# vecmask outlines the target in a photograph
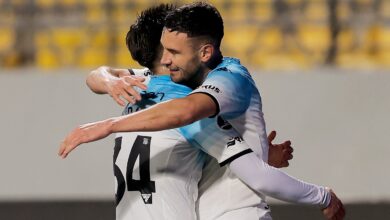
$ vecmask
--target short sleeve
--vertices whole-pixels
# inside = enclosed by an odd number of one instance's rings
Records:
[[[245,75],[235,72],[231,71],[226,68],[221,68],[210,73],[202,85],[196,89],[190,94],[201,93],[205,94],[209,96],[213,99],[217,106],[217,111],[216,115],[220,115],[227,119],[231,119],[237,117],[245,112],[249,106],[251,95],[253,88],[253,84],[249,77]]]
[[[216,159],[221,167],[228,163],[239,157],[248,153],[253,152],[237,131],[226,121],[220,117],[216,118],[209,118],[203,119],[186,126],[179,128],[179,130],[189,143],[205,152]]]

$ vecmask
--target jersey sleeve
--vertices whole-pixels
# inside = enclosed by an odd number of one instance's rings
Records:
[[[290,202],[304,204],[318,205],[322,208],[326,207],[330,204],[331,196],[325,187],[304,182],[289,175],[280,170],[270,166],[260,159],[254,154],[247,154],[233,161],[229,166],[232,172],[237,175],[238,178],[250,187],[256,191],[280,200]]]
[[[218,119],[214,118],[208,118],[198,121],[186,126],[179,128],[179,130],[189,143],[205,152],[216,159],[221,167],[241,156],[253,152],[250,148],[235,129],[226,121],[219,117]]]
[[[201,93],[205,94],[211,97],[214,101],[217,107],[216,115],[220,115],[227,119],[231,119],[236,117],[244,113],[248,107],[250,102],[251,94],[253,89],[253,85],[249,77],[239,73],[236,71],[231,71],[226,68],[220,68],[210,73],[202,85],[196,89],[190,94]]]

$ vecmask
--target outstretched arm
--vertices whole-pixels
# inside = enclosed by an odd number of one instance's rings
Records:
[[[125,104],[124,100],[134,104],[137,99],[137,101],[141,100],[141,97],[137,91],[132,87],[134,86],[138,87],[142,89],[146,89],[146,86],[142,83],[145,79],[143,77],[131,75],[128,69],[117,69],[106,66],[102,66],[88,73],[86,81],[87,86],[94,92],[98,94],[109,94],[119,105],[124,106]]]
[[[184,98],[176,99],[157,104],[147,109],[128,115],[112,118],[102,121],[82,125],[74,129],[64,140],[61,144],[58,155],[64,158],[76,147],[81,144],[99,140],[107,136],[112,133],[121,132],[150,131],[155,131],[181,127],[189,124],[195,121],[214,115],[217,111],[217,107],[214,101],[207,95],[200,93],[195,93]]]

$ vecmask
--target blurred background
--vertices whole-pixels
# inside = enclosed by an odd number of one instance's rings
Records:
[[[220,10],[225,22],[226,33],[223,44],[224,54],[239,57],[250,67],[271,70],[305,69],[326,66],[345,68],[390,68],[390,1],[385,0],[225,0],[211,1]],[[2,67],[15,68],[27,66],[45,69],[54,69],[68,67],[93,68],[103,63],[118,66],[137,65],[130,58],[124,42],[125,34],[139,12],[149,6],[161,2],[180,4],[192,1],[121,0],[0,0],[0,59]]]
[[[390,183],[389,166],[390,120],[388,115],[390,108],[390,0],[217,0],[211,1],[220,11],[225,21],[225,34],[222,44],[223,55],[238,57],[251,71],[262,94],[268,130],[278,130],[277,142],[291,139],[295,149],[294,158],[286,172],[306,181],[332,187],[345,203],[347,207],[347,219],[390,219]],[[77,125],[119,115],[122,110],[110,97],[93,95],[85,85],[85,78],[89,71],[102,65],[121,67],[140,67],[131,58],[125,44],[125,36],[129,27],[144,8],[160,3],[184,4],[192,1],[117,0],[0,0],[0,144],[0,219],[10,220],[83,219],[114,219],[114,179],[112,173],[112,159],[113,137],[78,148],[67,160],[60,160],[56,155],[59,144],[68,132]],[[293,205],[270,199],[275,220],[309,219],[324,219],[316,207]]]

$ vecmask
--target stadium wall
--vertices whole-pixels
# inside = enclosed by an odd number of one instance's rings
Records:
[[[2,70],[0,76],[0,98],[1,102],[0,127],[1,138],[0,159],[0,219],[114,219],[114,212],[112,200],[114,192],[112,165],[113,136],[99,142],[82,145],[65,160],[61,160],[56,156],[59,145],[64,136],[77,125],[118,115],[122,110],[107,96],[100,96],[92,94],[85,85],[85,74],[79,70],[63,70],[54,74],[44,74],[29,70],[6,71]],[[269,132],[273,129],[278,131],[277,141],[291,139],[294,147],[294,159],[285,171],[308,182],[331,186],[346,204],[349,210],[349,219],[389,219],[390,213],[390,176],[387,171],[390,163],[387,158],[390,153],[389,117],[390,107],[390,75],[380,71],[366,72],[352,72],[329,69],[308,73],[264,73],[254,75],[263,97],[263,106]],[[272,199],[275,219],[321,219],[318,210],[309,207],[288,205]]]

